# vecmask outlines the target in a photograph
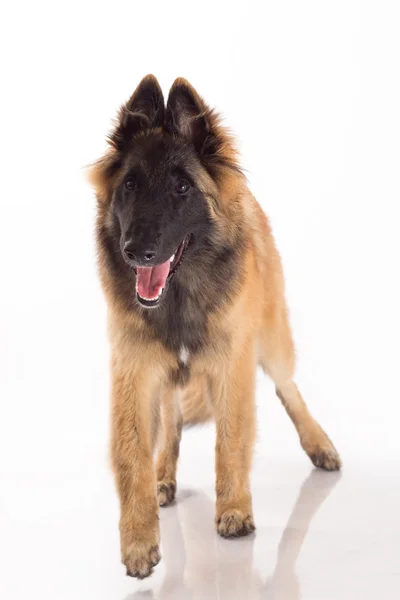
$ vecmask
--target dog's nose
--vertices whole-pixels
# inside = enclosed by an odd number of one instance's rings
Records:
[[[156,254],[155,252],[151,250],[148,250],[144,252],[143,256],[143,260],[148,261],[152,260],[155,256]]]
[[[124,254],[130,261],[140,263],[144,262],[148,262],[154,259],[156,255],[156,252],[150,248],[145,249],[141,250],[135,246],[135,244],[131,241],[127,241],[124,246]]]

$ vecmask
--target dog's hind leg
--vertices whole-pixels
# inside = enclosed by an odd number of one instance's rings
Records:
[[[209,386],[205,376],[197,376],[196,378],[192,377],[192,381],[182,394],[181,399],[181,408],[183,423],[184,427],[208,422],[214,418],[213,407],[211,402]]]
[[[311,415],[293,379],[295,363],[295,353],[285,305],[280,304],[276,306],[268,306],[264,313],[263,326],[260,342],[260,362],[265,371],[272,379],[276,386],[276,392],[296,428],[303,448],[315,466],[329,471],[341,469],[341,461],[337,451],[327,435]]]
[[[172,387],[162,391],[161,404],[161,430],[159,438],[157,461],[157,493],[160,506],[166,506],[174,500],[176,492],[176,473],[182,429],[182,419],[180,411],[179,398],[180,391]]]

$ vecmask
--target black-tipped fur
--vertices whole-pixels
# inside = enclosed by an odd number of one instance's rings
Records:
[[[121,153],[128,150],[132,143],[134,136],[142,130],[160,127],[164,124],[165,112],[164,98],[161,89],[157,80],[153,75],[147,75],[141,82],[127,103],[120,108],[117,125],[109,137],[110,144]]]

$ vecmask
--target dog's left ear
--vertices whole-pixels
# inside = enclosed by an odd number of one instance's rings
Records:
[[[183,78],[178,78],[174,82],[170,91],[167,103],[166,120],[166,127],[173,133],[179,134],[192,142],[198,152],[202,151],[205,142],[211,132],[212,127],[210,110],[192,86]]]

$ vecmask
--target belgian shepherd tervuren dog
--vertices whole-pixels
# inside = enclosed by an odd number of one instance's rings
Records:
[[[172,502],[176,491],[176,472],[182,424],[216,419],[216,529],[222,537],[246,535],[254,530],[249,477],[255,433],[255,373],[259,363],[276,384],[276,391],[299,434],[301,444],[315,466],[329,470],[340,469],[340,457],[326,434],[311,416],[293,380],[295,356],[285,302],[281,263],[267,219],[249,190],[238,165],[233,142],[214,113],[185,79],[177,79],[171,88],[166,106],[157,80],[151,75],[145,77],[119,114],[106,155],[91,168],[90,177],[98,198],[97,237],[100,275],[109,310],[109,334],[111,346],[112,422],[111,455],[121,507],[120,528],[122,559],[130,576],[147,577],[160,559],[158,507]],[[155,467],[152,454],[157,447],[158,453]]]

